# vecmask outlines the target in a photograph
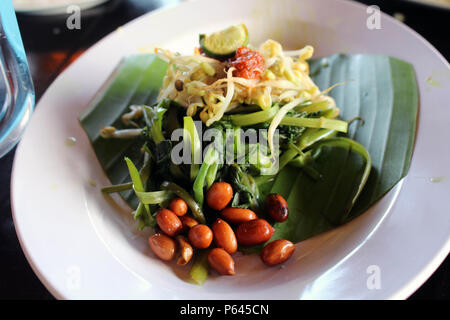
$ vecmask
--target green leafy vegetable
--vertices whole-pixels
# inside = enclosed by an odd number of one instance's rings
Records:
[[[224,180],[229,181],[233,188],[234,193],[234,197],[232,201],[232,206],[235,207],[246,208],[250,208],[256,212],[260,212],[260,195],[258,187],[253,177],[249,174],[243,170],[243,166],[240,166],[236,164],[228,165]]]
[[[143,106],[144,110],[144,118],[148,128],[150,128],[150,134],[152,138],[154,143],[157,144],[166,139],[165,138],[162,132],[162,119],[167,109],[170,105],[170,100],[162,100],[159,104],[153,107]]]

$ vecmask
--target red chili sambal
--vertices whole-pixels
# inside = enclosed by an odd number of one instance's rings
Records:
[[[264,59],[259,52],[250,49],[246,47],[239,47],[236,52],[235,56],[229,60],[229,66],[237,69],[233,71],[233,76],[238,77],[249,79],[257,79],[261,77],[264,73]]]

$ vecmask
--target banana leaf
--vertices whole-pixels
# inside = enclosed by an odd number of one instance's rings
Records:
[[[414,142],[418,109],[418,94],[415,75],[413,67],[408,63],[392,57],[369,55],[350,55],[338,54],[326,58],[310,61],[311,77],[321,90],[325,90],[337,83],[344,83],[332,89],[329,95],[333,97],[340,110],[340,118],[347,120],[359,117],[364,121],[354,122],[349,128],[348,137],[364,146],[371,156],[372,168],[368,179],[356,202],[352,204],[352,209],[348,210],[349,201],[356,193],[356,187],[362,186],[363,178],[364,156],[352,150],[351,146],[329,144],[313,163],[314,169],[322,175],[321,179],[314,180],[302,170],[290,167],[283,169],[277,177],[271,188],[265,188],[270,192],[280,193],[286,198],[290,209],[290,216],[286,222],[275,224],[276,232],[271,240],[283,238],[298,242],[340,225],[361,214],[377,201],[407,174],[410,164]]]
[[[379,199],[408,173],[413,148],[418,108],[418,95],[414,69],[409,63],[388,56],[338,54],[330,57],[309,61],[312,78],[322,91],[335,84],[345,82],[330,91],[341,111],[340,118],[346,120],[360,117],[365,121],[356,121],[350,124],[348,136],[366,148],[371,157],[371,170],[368,180],[366,173],[369,158],[350,142],[336,143],[335,139],[327,140],[324,145],[312,147],[321,149],[312,166],[321,175],[320,179],[314,179],[304,170],[287,165],[270,185],[261,187],[262,193],[275,192],[280,193],[287,199],[290,209],[290,215],[286,223],[275,223],[276,231],[272,239],[283,238],[298,242],[346,222],[360,214]],[[141,152],[142,140],[102,139],[98,133],[101,127],[111,125],[121,128],[121,117],[131,104],[150,104],[154,102],[168,65],[153,55],[137,55],[125,58],[85,113],[80,116],[80,120],[90,139],[99,160],[112,184],[131,182],[123,157],[129,157],[139,168],[143,161]],[[121,194],[133,208],[137,201],[126,191]],[[359,193],[365,181],[364,189]],[[354,202],[357,193],[359,198]]]
[[[340,117],[344,119],[351,119],[358,116],[364,120],[364,125],[350,128],[349,137],[365,146],[372,158],[373,171],[354,212],[359,213],[365,210],[372,204],[379,199],[407,174],[412,156],[418,111],[418,92],[414,69],[409,63],[392,57],[368,55],[345,55],[341,54],[312,62],[311,69],[315,83],[322,89],[327,88],[336,83],[343,81],[347,83],[332,90],[330,94],[336,101],[341,110]]]
[[[280,239],[287,239],[296,242],[306,239],[316,234],[338,226],[345,222],[368,179],[371,169],[371,158],[366,149],[355,141],[347,138],[333,138],[324,140],[315,145],[313,153],[320,149],[320,155],[310,164],[314,170],[320,173],[320,178],[314,178],[305,171],[292,167],[287,167],[281,171],[271,189],[272,193],[282,194],[288,202],[290,213],[286,222],[274,224],[275,232],[271,240]]]
[[[119,129],[125,128],[122,122],[121,118],[124,113],[129,112],[129,105],[150,105],[155,102],[164,76],[167,70],[168,64],[151,53],[150,55],[133,55],[124,58],[92,101],[86,111],[81,114],[79,119],[91,142],[97,157],[101,165],[112,184],[120,184],[132,181],[123,157],[129,157],[137,167],[141,167],[144,159],[141,149],[143,141],[139,139],[105,139],[100,136],[101,127],[113,126]],[[120,192],[122,196],[133,208],[137,208],[138,201],[132,190]]]

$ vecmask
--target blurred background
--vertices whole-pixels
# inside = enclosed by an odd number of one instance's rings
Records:
[[[125,23],[155,9],[176,4],[183,0],[75,0],[83,3],[81,17],[82,28],[70,30],[66,27],[67,14],[66,9],[72,0],[12,0],[16,8],[16,12],[36,93],[36,103],[48,87],[63,70],[93,44]],[[40,282],[32,271],[23,254],[17,238],[11,216],[9,185],[15,148],[0,160],[0,262],[0,299],[54,299]],[[450,43],[449,39],[450,21],[450,0],[404,0],[366,1],[358,1],[368,5],[377,5],[384,12],[400,20],[423,36],[449,61],[450,57]],[[450,258],[447,258],[429,280],[409,298],[411,299],[450,299]],[[44,3],[44,8],[38,5]]]

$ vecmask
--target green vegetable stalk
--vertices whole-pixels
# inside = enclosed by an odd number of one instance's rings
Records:
[[[219,164],[216,162],[209,166],[207,175],[206,176],[206,181],[207,189],[209,189],[214,182],[215,182],[218,170],[219,170]]]
[[[290,148],[283,153],[280,158],[279,167],[279,171],[297,156],[299,150],[303,151],[306,148],[323,139],[332,137],[336,135],[336,131],[328,129],[320,129],[309,128],[305,132],[300,138],[296,144],[296,148]]]
[[[160,204],[169,200],[173,197],[173,193],[169,191],[165,190],[161,191],[145,192],[141,192],[134,189],[136,195],[140,201],[142,203],[147,205],[148,204]]]
[[[190,276],[193,281],[197,284],[202,285],[206,280],[207,279],[209,270],[208,255],[206,251],[202,250],[198,254],[190,271]]]
[[[120,192],[122,191],[131,190],[133,187],[133,183],[123,183],[125,184],[120,184],[104,187],[101,190],[102,192],[107,194],[112,193]]]
[[[186,201],[187,204],[191,210],[194,217],[198,222],[203,224],[206,222],[202,209],[199,205],[189,193],[183,188],[172,182],[164,181],[161,185],[161,189],[170,191],[174,193],[179,197]]]
[[[202,155],[200,139],[194,122],[192,118],[187,116],[183,118],[184,120],[184,131],[183,138],[185,142],[185,150],[189,146],[186,144],[190,143],[191,157],[190,175],[191,181],[195,179],[198,173],[199,169],[199,164],[201,161],[201,155]]]
[[[216,150],[211,146],[207,151],[202,165],[201,166],[193,185],[194,198],[201,207],[203,206],[204,198],[203,188],[204,188],[207,175],[210,167],[216,162],[217,158],[217,154]]]
[[[162,120],[165,113],[170,104],[170,100],[162,100],[158,105],[151,107],[143,106],[144,110],[144,118],[147,126],[150,131],[151,136],[155,144],[157,144],[165,139],[162,130]]]
[[[299,118],[295,117],[285,116],[280,123],[282,125],[294,126],[314,128],[323,128],[330,129],[346,133],[348,128],[348,123],[345,121],[333,119],[328,119],[324,117],[316,118]]]
[[[242,126],[248,126],[266,122],[272,119],[279,110],[278,104],[274,104],[272,107],[266,110],[256,112],[248,114],[234,115],[230,115],[229,118],[233,125],[241,127]]]
[[[132,181],[134,190],[140,192],[145,192],[144,185],[139,172],[133,163],[130,159],[126,157],[125,160],[127,164]],[[134,215],[135,219],[139,219],[143,213],[145,213],[144,222],[150,226],[155,226],[156,222],[155,218],[151,214],[151,212],[148,204],[144,204],[140,203],[137,208]]]
[[[294,108],[295,111],[300,112],[312,113],[316,112],[325,111],[329,108],[329,102],[325,100],[319,102],[313,103],[309,101],[298,106]]]

